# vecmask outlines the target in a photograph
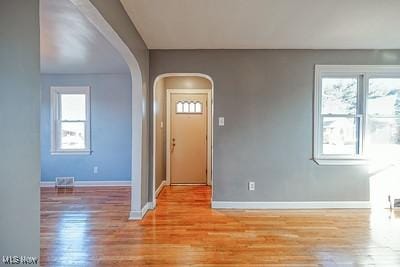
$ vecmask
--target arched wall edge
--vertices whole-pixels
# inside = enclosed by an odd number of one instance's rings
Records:
[[[142,188],[142,161],[144,153],[142,141],[143,139],[143,124],[146,100],[143,95],[143,86],[142,74],[137,59],[128,47],[92,3],[88,0],[70,0],[79,10],[99,31],[123,57],[129,67],[132,81],[132,160],[131,177],[132,181],[131,200],[131,210],[129,215],[129,219],[136,220],[142,219],[143,215],[141,202]]]

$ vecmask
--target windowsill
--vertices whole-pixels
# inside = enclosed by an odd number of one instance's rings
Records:
[[[366,165],[370,162],[366,159],[337,159],[329,158],[331,159],[323,158],[314,158],[313,160],[319,165],[323,165],[340,166],[347,165],[345,166],[352,165]]]
[[[58,155],[89,155],[93,152],[89,150],[76,150],[72,151],[72,150],[70,151],[54,151],[50,152],[50,154],[55,156]]]

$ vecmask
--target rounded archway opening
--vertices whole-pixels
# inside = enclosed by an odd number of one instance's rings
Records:
[[[157,196],[165,185],[169,185],[171,182],[169,175],[170,171],[169,169],[170,163],[167,151],[170,151],[169,142],[169,120],[167,119],[168,107],[168,91],[197,92],[207,91],[208,101],[207,134],[207,184],[212,186],[213,153],[212,148],[213,138],[213,127],[214,107],[213,103],[214,93],[214,83],[212,79],[209,75],[201,73],[165,73],[157,76],[153,82],[152,115],[152,174],[151,178],[152,184],[152,189],[153,205],[155,208],[157,201]]]
[[[145,94],[146,90],[139,64],[135,56],[124,42],[89,0],[70,0],[87,18],[121,55],[129,67],[131,77],[132,95],[132,141],[131,190],[131,210],[128,218],[135,220],[142,219],[143,215],[142,210],[142,179],[148,179],[143,176],[143,166],[142,162],[144,157],[143,135],[145,111],[146,99]]]

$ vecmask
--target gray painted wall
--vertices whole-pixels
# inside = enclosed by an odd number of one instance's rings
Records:
[[[358,201],[369,200],[369,178],[367,166],[320,166],[311,160],[312,154],[312,129],[314,64],[400,64],[400,51],[388,51],[300,50],[150,50],[150,78],[151,84],[159,74],[181,72],[194,73],[198,72],[210,75],[214,81],[214,97],[215,118],[225,116],[225,126],[219,127],[214,119],[214,165],[213,198],[217,201]],[[247,190],[248,181],[256,181],[256,190],[252,192]]]
[[[41,76],[41,164],[42,168],[41,181],[55,181],[55,177],[62,176],[74,176],[76,181],[131,181],[132,143],[132,91],[130,74],[93,74],[73,75],[47,74]],[[92,153],[88,155],[51,155],[51,121],[50,117],[51,111],[50,90],[51,86],[90,86],[91,112],[91,145]],[[98,167],[98,173],[93,172],[94,165]]]
[[[90,0],[91,2],[97,9],[125,43],[137,59],[141,72],[143,84],[142,91],[147,100],[144,107],[145,112],[143,119],[142,135],[143,137],[142,141],[143,149],[142,165],[141,198],[141,206],[143,207],[148,201],[152,199],[152,188],[149,184],[149,112],[150,112],[148,103],[149,101],[149,82],[149,50],[124,9],[120,1],[98,0]]]
[[[40,167],[39,139],[40,85],[39,32],[39,0],[33,0],[29,1],[21,0],[6,1],[2,0],[0,4],[0,121],[1,128],[0,133],[0,262],[3,255],[11,255],[39,256],[39,222],[39,189]]]
[[[166,179],[166,148],[165,144],[166,134],[166,120],[165,116],[166,102],[165,77],[157,81],[155,92],[155,96],[154,100],[155,110],[154,108],[155,116],[155,125],[156,129],[155,133],[156,137],[155,156],[156,163],[155,170],[155,184],[156,191],[162,183],[162,181]],[[154,153],[151,149],[150,153]],[[163,126],[160,125],[163,124]]]

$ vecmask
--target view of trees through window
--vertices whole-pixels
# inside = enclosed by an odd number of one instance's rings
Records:
[[[324,78],[322,81],[322,114],[340,114],[344,115],[349,114],[355,114],[357,106],[357,89],[358,85],[357,78]]]
[[[361,89],[366,91],[366,106],[364,107],[364,103],[358,103],[359,99],[359,87],[358,83],[359,77],[354,77],[332,78],[322,77],[321,96],[322,143],[322,153],[328,155],[356,155],[360,153],[360,137],[364,130],[365,132],[366,151],[369,157],[394,157],[400,160],[400,78],[368,78],[368,85]],[[362,109],[366,111],[366,129],[363,129],[362,120]]]
[[[359,122],[356,116],[357,110],[358,82],[358,78],[322,78],[322,112],[323,134],[323,154],[348,154],[352,155],[357,154],[358,150],[357,141],[358,124]]]

